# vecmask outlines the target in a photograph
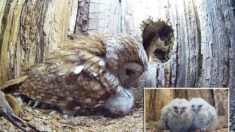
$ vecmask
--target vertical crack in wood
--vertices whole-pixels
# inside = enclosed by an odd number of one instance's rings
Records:
[[[89,22],[89,12],[90,4],[90,0],[80,0],[78,5],[78,9],[76,21],[75,28],[75,34],[79,34],[79,33],[83,34],[87,34]]]
[[[4,27],[5,28],[7,23],[7,19],[11,5],[11,4],[13,0],[7,0],[6,4],[5,5],[3,16],[2,20],[1,20],[0,35],[0,54],[1,54],[3,42],[4,31]]]
[[[195,14],[197,27],[197,31],[198,35],[197,37],[199,46],[198,57],[198,71],[197,76],[198,78],[194,81],[196,81],[195,84],[196,87],[200,87],[201,86],[200,81],[200,79],[202,75],[202,70],[203,60],[203,56],[201,52],[201,32],[200,25],[200,21],[198,13],[197,5],[195,4],[195,0],[192,0],[192,2]]]

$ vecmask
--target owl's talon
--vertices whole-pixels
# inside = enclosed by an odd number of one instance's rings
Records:
[[[126,94],[130,99],[131,97],[131,95],[125,90],[127,89],[123,89]]]
[[[40,102],[39,101],[35,101],[33,106],[31,107],[36,108],[38,105],[39,107]]]
[[[27,106],[31,106],[33,104],[33,100],[29,100],[29,103],[28,101]]]
[[[125,97],[129,97],[130,99],[131,96],[129,92],[124,88],[120,86],[118,86],[117,90],[117,94],[116,95]]]

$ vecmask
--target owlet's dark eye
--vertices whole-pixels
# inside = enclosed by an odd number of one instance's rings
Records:
[[[126,75],[130,76],[136,73],[132,70],[127,68],[126,71]]]
[[[172,108],[177,109],[177,107],[175,106]]]
[[[199,105],[199,108],[203,106],[201,105]]]
[[[194,105],[190,106],[193,108],[196,106]]]

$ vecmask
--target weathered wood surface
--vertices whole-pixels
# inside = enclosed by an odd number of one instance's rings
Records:
[[[110,3],[110,1],[100,0],[99,1],[91,2],[90,14],[91,20],[88,31],[96,31],[100,33],[125,33],[131,35],[141,42],[142,38],[141,36],[142,32],[140,28],[143,20],[144,21],[150,17],[157,22],[158,19],[163,20],[173,26],[175,41],[171,59],[164,64],[160,63],[157,63],[157,71],[152,71],[154,72],[160,71],[156,76],[156,87],[164,87],[169,85],[169,87],[218,87],[232,87],[233,80],[235,79],[232,75],[232,71],[234,71],[234,56],[232,52],[235,48],[234,44],[235,42],[235,31],[233,25],[235,25],[234,14],[234,2],[231,0],[224,1],[220,0],[155,0],[157,1],[149,0],[115,0]],[[169,67],[170,71],[168,79],[164,74],[166,74],[165,67]]]
[[[174,37],[174,44],[170,59],[166,62],[150,62],[148,74],[146,85],[160,87],[226,87],[235,88],[235,52],[235,35],[234,24],[235,26],[234,11],[235,5],[234,0],[88,0],[73,0],[67,1],[49,0],[0,0],[0,86],[8,80],[18,77],[23,74],[30,67],[35,64],[42,62],[48,55],[48,54],[62,46],[68,35],[75,33],[97,32],[103,34],[109,33],[116,34],[122,33],[130,35],[140,42],[142,42],[142,31],[141,26],[143,22],[150,18],[154,21],[161,20],[172,26]],[[212,91],[202,92],[199,90],[194,93],[182,90],[178,93],[174,92],[170,91],[152,96],[146,98],[149,100],[158,100],[165,95],[169,95],[164,102],[156,106],[150,103],[148,107],[159,108],[165,105],[176,95],[189,98],[199,95],[205,98],[211,103],[219,109],[218,114],[226,116],[227,107],[226,100],[226,92],[221,93],[216,90]],[[159,112],[155,116],[150,119],[159,118]],[[213,100],[210,93],[214,93]]]
[[[155,120],[160,119],[161,113],[161,108],[163,108],[166,104],[170,103],[170,101],[174,99],[175,95],[175,91],[173,89],[159,90],[157,93],[156,90],[151,89],[149,90],[145,90],[145,116],[146,120]],[[160,100],[162,101],[159,101]]]
[[[1,25],[0,36],[1,58],[0,67],[1,71],[0,78],[0,85],[9,80],[17,77],[25,73],[22,73],[33,65],[42,62],[49,53],[53,51],[58,47],[63,45],[63,41],[66,39],[69,22],[70,14],[72,9],[72,2],[66,1],[61,1],[59,2],[55,0],[50,1],[44,0],[29,1],[21,0],[2,0],[1,2],[6,3],[1,5],[1,10],[0,21]]]
[[[92,32],[117,34],[120,33],[129,34],[142,43],[142,35],[141,24],[150,17],[155,21],[162,20],[171,25],[174,31],[174,44],[170,59],[166,63],[152,62],[157,64],[155,64],[152,72],[157,72],[156,77],[151,78],[156,87],[233,87],[235,80],[232,73],[235,71],[233,50],[235,50],[235,32],[234,27],[235,23],[234,14],[234,2],[231,0],[222,1],[222,0],[136,0],[97,0],[99,1],[92,0],[88,1],[84,0],[59,1],[54,0],[50,1],[44,0],[29,1],[21,0],[1,0],[0,7],[0,24],[1,28],[0,33],[1,61],[0,65],[1,69],[0,84],[2,84],[8,80],[19,76],[31,66],[44,60],[47,55],[62,45],[68,34]]]

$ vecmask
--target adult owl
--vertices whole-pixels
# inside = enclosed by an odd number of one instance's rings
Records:
[[[34,106],[44,103],[54,106],[65,113],[70,114],[87,114],[94,113],[99,108],[104,106],[107,100],[111,97],[117,97],[117,100],[125,100],[125,99],[131,103],[126,105],[133,105],[133,97],[126,89],[133,87],[138,87],[140,77],[147,68],[147,58],[143,46],[127,36],[121,35],[111,36],[113,35],[90,35],[89,37],[85,36],[74,36],[67,40],[62,48],[50,54],[46,60],[42,63],[34,66],[28,70],[26,79],[20,84],[16,88],[15,92],[34,100]],[[120,111],[120,113],[128,114],[129,109],[126,111]],[[14,83],[6,84],[3,89]],[[117,115],[119,114],[115,113],[113,114]],[[116,99],[109,99],[112,100]]]

